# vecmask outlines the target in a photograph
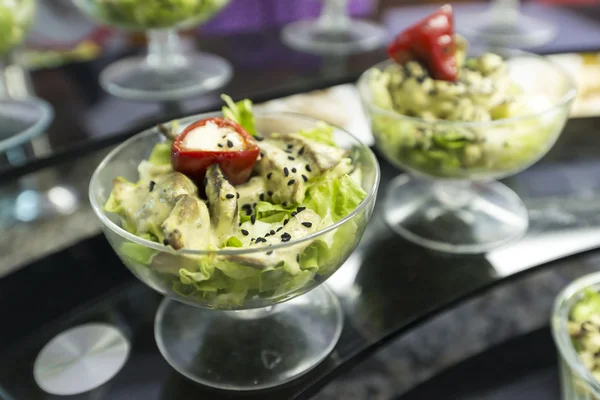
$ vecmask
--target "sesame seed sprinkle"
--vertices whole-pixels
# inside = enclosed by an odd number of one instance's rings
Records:
[[[268,232],[272,235],[275,235],[276,232],[274,230],[270,230],[270,232]]]
[[[288,160],[293,161],[295,160],[295,158],[291,156],[288,156]]]
[[[310,222],[302,222],[302,225],[308,228],[312,227],[312,223]]]
[[[273,192],[271,191],[269,191],[267,192],[268,196],[272,197],[273,196]]]
[[[282,242],[286,242],[290,240],[291,239],[291,235],[289,233],[285,232],[281,235],[281,238]]]
[[[217,144],[217,145],[219,148],[223,148],[224,147],[223,144],[219,144],[221,143]]]
[[[311,172],[312,172],[311,168],[309,164],[308,163],[305,167],[306,171]]]
[[[273,253],[272,249],[271,251],[269,251],[265,254],[268,255],[272,255]]]
[[[285,177],[288,177],[289,175],[289,169],[286,167],[285,166],[283,170]]]
[[[264,193],[260,193],[259,196],[260,201],[264,201],[265,198]]]
[[[305,210],[307,208],[305,207],[301,207],[303,206],[297,208],[297,212],[300,212]]]
[[[247,230],[243,229],[242,228],[241,232],[244,236],[248,236],[249,234],[249,232]]]
[[[256,216],[254,213],[251,217],[251,224],[254,225],[256,221]]]
[[[303,182],[307,182],[308,181],[308,177],[304,175],[301,175],[303,180],[305,181]]]
[[[305,147],[303,147],[298,151],[298,155],[301,156],[304,152],[305,151]]]
[[[296,173],[297,171],[297,169],[295,168],[293,168],[291,169],[292,173]]]
[[[270,173],[268,173],[266,177],[268,178],[266,179],[271,179],[272,173],[271,171]]]
[[[227,195],[226,193],[226,198],[228,199],[232,199],[236,196],[230,193],[228,193]]]
[[[287,185],[289,186],[294,184],[296,182],[294,181],[296,180],[292,179],[288,181]]]
[[[166,246],[170,245],[169,244],[168,238],[167,240],[166,237],[163,241],[163,244]]]
[[[156,183],[154,183],[156,182],[151,180],[149,183],[149,192],[152,192],[154,188]]]
[[[233,142],[231,140],[227,140],[227,145],[230,149],[231,148],[233,147]]]
[[[297,212],[295,211],[291,213],[292,218],[293,217],[297,215]]]

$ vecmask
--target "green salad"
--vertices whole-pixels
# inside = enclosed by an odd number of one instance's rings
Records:
[[[131,29],[153,29],[170,28],[183,23],[195,24],[207,20],[227,4],[230,0],[76,0],[76,4],[87,13],[105,23]]]
[[[414,59],[403,64],[389,62],[383,68],[374,68],[366,74],[366,88],[369,104],[365,104],[370,114],[373,132],[380,148],[388,158],[404,167],[429,175],[442,178],[464,178],[504,174],[518,170],[537,160],[552,144],[561,127],[565,109],[537,116],[521,87],[511,80],[508,63],[497,54],[484,53],[476,57],[467,57],[468,44],[464,38],[454,35],[457,80],[453,81],[433,79],[424,64]]]
[[[0,55],[3,55],[21,43],[25,38],[34,17],[35,5],[35,0],[0,0]]]
[[[290,133],[259,132],[255,125],[251,102],[247,100],[235,103],[223,95],[228,104],[223,109],[224,118],[210,119],[190,125],[179,135],[180,127],[174,125],[162,128],[167,138],[155,146],[148,159],[139,163],[139,181],[132,183],[119,176],[115,179],[112,192],[105,206],[105,211],[118,214],[123,228],[139,237],[164,245],[165,249],[204,250],[204,255],[180,254],[170,251],[160,251],[132,242],[121,243],[116,253],[139,275],[160,287],[164,287],[193,302],[201,302],[214,307],[235,308],[257,299],[280,300],[316,283],[314,278],[331,274],[355,246],[366,223],[361,213],[336,229],[307,240],[301,239],[324,229],[347,216],[365,199],[366,194],[361,185],[362,174],[352,151],[341,148],[335,143],[332,126],[322,123],[311,129]],[[242,183],[230,183],[240,177],[228,172],[226,163],[208,165],[203,179],[177,172],[173,149],[183,144],[203,147],[199,156],[227,151],[238,151],[242,160],[256,142],[260,152],[248,178]],[[236,121],[248,135],[250,143],[243,144],[238,140],[244,137],[226,126],[232,126],[229,121]],[[242,249],[249,251],[225,255],[217,251]]]

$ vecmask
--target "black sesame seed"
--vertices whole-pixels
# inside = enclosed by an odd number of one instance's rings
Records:
[[[226,198],[228,199],[232,199],[236,196],[230,193],[228,193],[227,195],[226,193]]]
[[[243,229],[242,228],[241,233],[245,236],[249,235],[249,232],[247,230]]]
[[[163,244],[166,246],[170,245],[169,244],[168,238],[167,240],[166,237],[163,241]]]
[[[263,237],[259,237],[257,238],[256,239],[256,243],[266,242],[266,239],[262,238]]]
[[[268,232],[272,235],[275,235],[276,232],[274,230],[270,230],[270,232]]]
[[[219,143],[219,144],[216,145],[220,148],[223,148],[224,146],[223,145]]]
[[[266,233],[265,236],[265,238],[271,235],[269,234],[271,233]]]
[[[283,223],[284,226],[288,224],[287,223],[289,222],[289,219],[285,219]]]
[[[288,181],[287,185],[289,186],[294,184],[296,182],[294,181],[296,180],[292,179]]]
[[[295,160],[295,158],[291,156],[288,156],[288,160],[293,161]]]
[[[230,149],[231,148],[233,147],[233,142],[231,140],[227,140],[227,145]]]
[[[289,171],[287,167],[284,167],[283,171],[286,178],[287,177],[289,176]]]
[[[264,153],[262,152],[260,152],[260,156],[261,158],[264,157]]]
[[[302,225],[308,228],[312,227],[312,223],[310,222],[302,222]]]
[[[296,173],[297,171],[297,169],[295,168],[293,168],[291,169],[292,173]]]
[[[268,255],[272,255],[273,253],[273,251],[269,251],[265,254]]]
[[[251,217],[251,224],[254,225],[256,221],[256,216],[254,213]]]
[[[271,191],[269,191],[267,192],[268,196],[272,197],[273,196],[273,192]]]
[[[248,208],[246,209],[245,210],[247,216],[253,215],[252,214],[252,209]]]
[[[264,201],[265,198],[264,193],[260,193],[259,196],[260,201]]]
[[[292,145],[291,143],[287,145],[287,147],[288,149],[292,149],[293,147],[293,143]]]
[[[285,202],[282,202],[282,206],[285,207],[287,207],[287,202],[283,201]]]
[[[222,139],[225,139],[226,137],[226,135],[224,135],[223,134]]]
[[[307,208],[305,207],[298,207],[297,210],[298,213],[305,210]]]
[[[280,227],[275,231],[277,232],[281,231],[283,228],[284,227]]]
[[[309,164],[307,164],[305,168],[306,168],[306,171],[311,172],[312,172],[311,168]]]
[[[286,232],[282,234],[281,237],[282,242],[286,242],[290,240],[291,239],[291,235],[288,233]]]
[[[246,203],[244,204],[243,204],[241,208],[244,209],[251,209],[251,205],[247,203]]]
[[[154,188],[156,183],[155,182],[151,180],[149,183],[149,192],[152,192]]]
[[[285,153],[290,154],[292,154],[292,150],[287,149],[283,151],[285,151]]]
[[[254,137],[255,139],[255,140],[259,141],[263,141],[264,139],[264,137],[259,135],[258,135]]]
[[[297,215],[297,212],[295,211],[291,213],[292,218],[293,217]]]
[[[272,175],[272,172],[268,173],[266,177],[268,178],[266,179],[270,179]]]
[[[304,175],[302,175],[302,180],[303,178],[304,182],[307,182],[308,181],[308,177]]]
[[[251,242],[255,241],[255,238],[251,238],[250,242],[251,240]]]
[[[298,151],[298,155],[301,156],[304,152],[305,151],[305,147],[303,147]]]

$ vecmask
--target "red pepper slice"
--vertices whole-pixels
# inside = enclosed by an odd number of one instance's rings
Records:
[[[398,63],[403,64],[410,60],[415,59],[425,64],[431,76],[435,79],[450,81],[455,81],[458,76],[458,71],[455,58],[454,27],[452,9],[450,5],[445,5],[432,14],[401,32],[387,48],[388,55]]]
[[[174,169],[199,182],[203,181],[207,169],[210,165],[218,163],[226,177],[235,185],[243,183],[248,180],[259,155],[260,149],[254,139],[236,122],[225,118],[218,117],[201,120],[190,124],[175,140],[172,146],[171,163]],[[242,148],[228,150],[229,146],[223,144],[223,150],[207,150],[185,147],[184,140],[189,133],[198,128],[204,126],[209,123],[214,123],[219,128],[226,128],[235,132],[242,141]]]

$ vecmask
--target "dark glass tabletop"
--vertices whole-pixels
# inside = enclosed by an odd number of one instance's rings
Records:
[[[523,197],[531,213],[531,230],[527,237],[517,244],[485,255],[467,256],[447,255],[426,250],[404,241],[389,229],[382,217],[383,204],[380,196],[371,222],[357,250],[346,263],[327,283],[340,298],[345,314],[343,333],[334,351],[316,368],[300,379],[271,391],[243,394],[250,398],[307,398],[341,372],[355,364],[378,347],[437,312],[498,283],[515,277],[538,266],[573,253],[582,253],[571,260],[580,263],[598,263],[597,253],[584,253],[600,245],[600,212],[592,206],[600,203],[589,198],[590,189],[598,196],[600,183],[597,179],[600,163],[594,147],[598,145],[598,137],[587,134],[598,119],[571,120],[557,148],[538,165],[506,182]],[[0,386],[8,399],[54,399],[39,389],[33,380],[32,365],[39,351],[52,337],[70,327],[91,321],[109,323],[120,328],[132,343],[132,352],[126,365],[114,379],[97,389],[72,398],[77,399],[108,399],[133,398],[155,399],[226,398],[234,394],[215,391],[192,383],[171,369],[157,349],[153,334],[153,318],[161,297],[134,279],[113,252],[103,236],[95,236],[65,250],[40,260],[0,280],[0,320],[6,321],[0,331]],[[381,192],[398,172],[382,160]],[[523,254],[534,255],[524,261]],[[561,246],[555,244],[559,233]],[[547,181],[553,180],[550,190]]]

